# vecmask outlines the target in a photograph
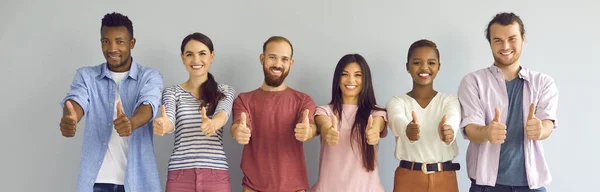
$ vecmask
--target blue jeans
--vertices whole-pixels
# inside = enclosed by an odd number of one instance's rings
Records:
[[[110,184],[102,183],[95,183],[93,188],[94,192],[125,192],[124,187],[123,185]]]
[[[530,190],[528,186],[508,186],[504,185],[496,184],[496,186],[491,186],[477,185],[475,181],[476,180],[471,179],[471,186],[469,192],[546,192],[546,189],[543,187],[536,189],[531,189]]]

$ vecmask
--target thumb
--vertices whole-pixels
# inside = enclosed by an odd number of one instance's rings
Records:
[[[67,107],[68,115],[72,115],[75,114],[75,111],[73,106],[71,102],[70,101],[66,101],[65,105],[66,109]]]
[[[240,125],[244,127],[246,127],[246,117],[247,119],[246,114],[247,113],[243,112],[241,114],[240,121]]]
[[[308,116],[309,116],[309,110],[307,109],[305,109],[303,113],[303,123],[308,123],[306,124],[310,123],[310,120]]]
[[[418,122],[418,118],[415,112],[413,111],[412,110],[412,115],[413,119],[412,122],[416,124],[420,124]]]
[[[162,117],[167,117],[166,112],[165,105],[162,105],[161,107],[161,111]]]
[[[534,115],[535,111],[535,104],[531,103],[533,104],[530,104],[529,112],[528,117],[528,119],[534,119],[535,117],[535,113]]]
[[[501,114],[500,110],[499,108],[495,108],[495,116],[493,120],[493,121],[498,122],[500,122]]]
[[[371,114],[368,119],[367,125],[367,129],[372,128],[373,124],[373,117]]]
[[[201,109],[202,115],[202,119],[207,119],[208,118],[206,112],[206,107],[203,106]]]
[[[124,114],[122,105],[121,101],[118,101],[117,106],[117,116],[120,116]]]
[[[440,125],[438,126],[443,127],[445,125],[447,118],[447,114],[445,114],[442,118],[441,122],[440,120]]]

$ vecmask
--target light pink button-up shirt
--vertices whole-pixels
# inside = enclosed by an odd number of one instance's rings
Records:
[[[467,138],[464,128],[470,124],[486,125],[490,123],[494,116],[496,107],[500,109],[501,113],[501,122],[506,123],[508,107],[509,103],[505,81],[502,71],[496,65],[470,73],[465,76],[462,80],[458,90],[458,96],[461,104],[462,120],[460,126],[464,137]],[[556,115],[558,102],[558,91],[553,79],[550,76],[521,67],[518,76],[524,80],[523,97],[523,106],[524,125],[526,122],[531,102],[536,105],[535,116],[541,120],[553,120],[556,129],[557,123],[557,119]],[[468,176],[476,181],[478,185],[482,185],[495,186],[497,177],[501,145],[487,142],[480,144],[470,142],[466,156]],[[546,185],[551,181],[551,177],[543,152],[543,147],[541,141],[530,140],[525,136],[524,146],[525,166],[529,187],[533,189],[542,187]]]

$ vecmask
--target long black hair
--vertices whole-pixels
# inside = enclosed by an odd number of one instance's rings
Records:
[[[202,94],[201,99],[203,102],[201,106],[207,106],[207,115],[213,115],[216,109],[217,104],[220,99],[224,97],[224,94],[218,90],[218,85],[211,73],[208,73],[208,79],[200,86],[200,90]],[[214,49],[213,44],[210,38],[202,33],[197,32],[189,35],[184,38],[181,44],[181,54],[184,54],[184,49],[188,42],[192,40],[198,41],[202,43],[208,47],[211,54],[213,53]]]
[[[342,109],[342,94],[340,86],[340,79],[345,67],[351,63],[357,63],[360,67],[362,71],[362,84],[358,99],[358,108],[351,131],[351,139],[356,139],[360,145],[360,149],[362,153],[363,166],[369,171],[373,171],[375,167],[376,155],[374,146],[367,143],[365,130],[372,110],[378,110],[385,111],[385,109],[376,106],[376,100],[372,83],[370,68],[364,57],[358,54],[347,54],[340,59],[335,69],[333,78],[332,89],[332,98],[329,104],[333,106],[333,113],[341,120]]]

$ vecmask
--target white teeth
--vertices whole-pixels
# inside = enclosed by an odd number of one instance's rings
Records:
[[[358,86],[350,86],[348,85],[344,87],[346,87],[346,88],[350,89],[354,89]]]
[[[194,65],[192,66],[191,67],[191,68],[196,69],[200,69],[204,66],[200,65]]]
[[[509,51],[511,52],[502,52],[499,54],[504,55],[509,55],[513,53],[513,51]]]
[[[281,70],[272,69],[271,71],[274,73],[281,73]]]
[[[431,75],[427,73],[420,73],[419,76],[423,77],[427,77]]]

